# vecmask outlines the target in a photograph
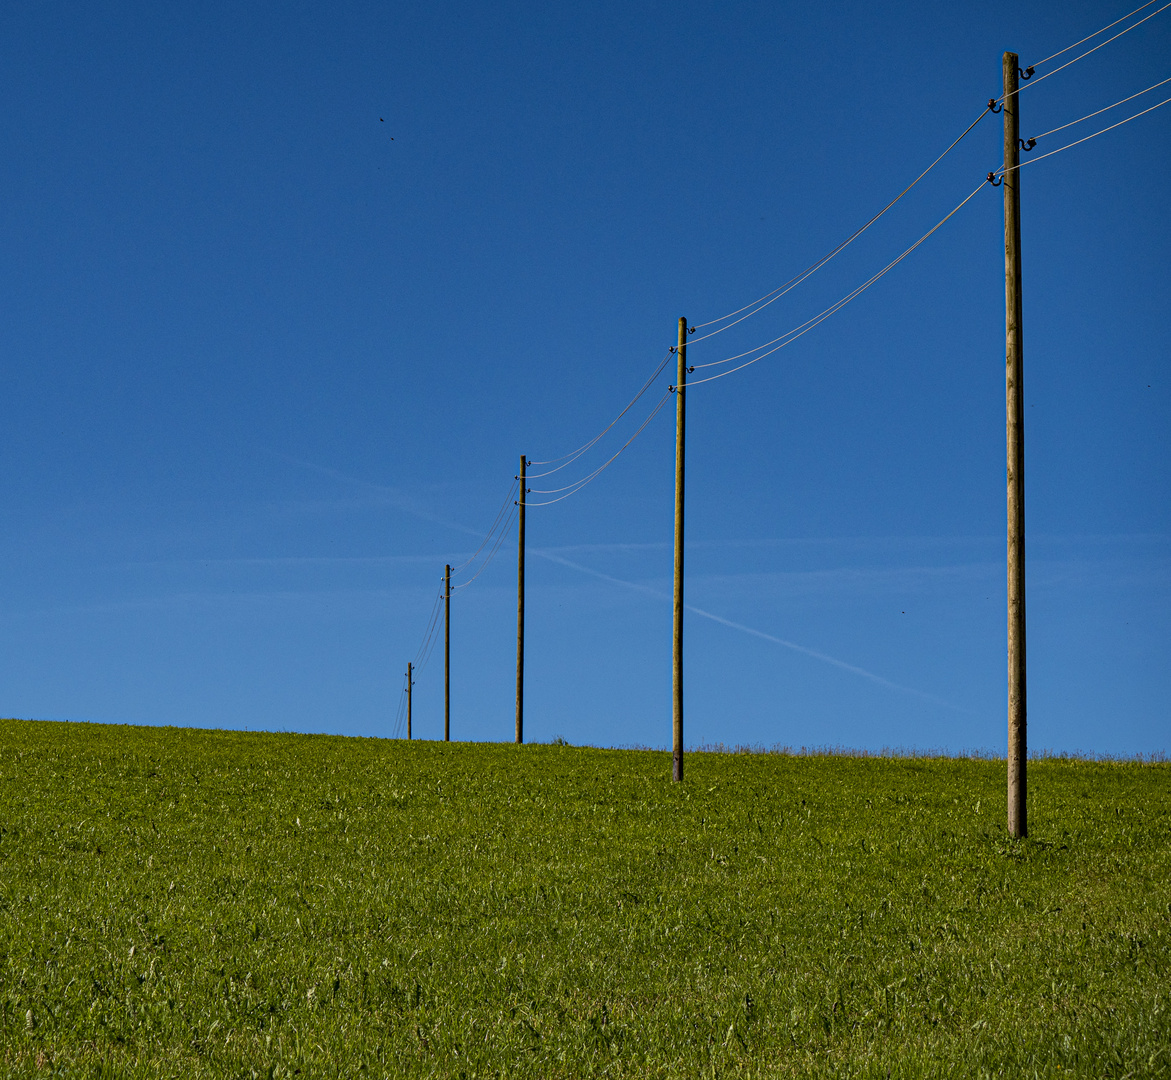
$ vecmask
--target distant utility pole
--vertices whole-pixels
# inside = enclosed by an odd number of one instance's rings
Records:
[[[525,551],[526,537],[525,533],[526,485],[526,457],[522,454],[520,458],[518,511],[518,582],[517,627],[516,694],[515,742],[519,744],[523,743],[523,694],[524,648],[525,584]]]
[[[680,782],[683,778],[683,655],[682,644],[684,607],[683,592],[684,552],[684,470],[686,356],[687,321],[682,317],[678,320],[677,381],[675,388],[677,404],[675,487],[674,578],[673,615],[673,781]]]
[[[450,581],[451,569],[450,565],[445,565],[445,584],[444,599],[445,615],[444,678],[444,741],[450,741]]]
[[[408,662],[407,681],[407,737],[409,742],[412,738],[412,701],[413,679],[413,666],[411,662]]]
[[[1005,255],[1006,342],[1007,533],[1008,681],[1007,814],[1008,830],[1013,837],[1027,836],[1027,800],[1025,541],[1022,286],[1021,261],[1019,93],[1018,55],[1007,51],[1003,56],[1004,171],[1003,175]]]

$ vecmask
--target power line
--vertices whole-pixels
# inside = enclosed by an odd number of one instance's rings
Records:
[[[395,720],[392,730],[392,738],[398,738],[400,733],[403,717],[405,710],[406,696],[407,692],[405,683],[400,692],[399,702]]]
[[[893,199],[862,226],[815,263],[783,285],[735,311],[690,329],[726,324],[694,340],[696,344],[743,322],[784,296],[852,244],[914,188],[963,140],[998,101],[1004,101],[1004,96],[991,102],[954,141]],[[753,357],[735,368],[686,384],[693,387],[731,375],[777,352],[825,321],[884,277],[960,211],[984,187],[983,182],[941,220],[890,263],[828,308],[780,337],[747,352],[689,369],[720,366],[748,356]],[[672,347],[640,389],[615,418],[591,439],[566,455],[531,464],[557,466],[529,476],[536,479],[562,471],[590,450],[615,427],[659,378],[676,350]],[[526,506],[548,506],[571,497],[603,473],[649,425],[676,389],[672,385],[625,443],[602,464],[573,483],[554,489],[529,489],[537,493],[558,496],[541,502],[526,501]],[[515,479],[487,534],[469,558],[453,571],[458,574],[471,565],[491,542],[489,553],[473,576],[452,591],[469,587],[484,571],[496,555],[518,510],[507,508],[517,484]],[[438,617],[444,598],[442,591],[437,595],[413,666],[420,671],[427,665],[437,639]],[[1136,28],[1171,7],[1170,0],[1158,9],[1039,78],[1024,85],[1034,85],[1062,71]],[[1132,121],[1171,102],[1170,97],[1116,123],[1048,153],[1021,162],[1015,168],[1062,152]],[[1083,117],[1033,137],[1033,142],[1093,118],[1171,82],[1171,77]],[[1132,12],[1030,67],[1026,79],[1036,68],[1080,46],[1152,6],[1158,0],[1150,0]],[[401,726],[406,692],[404,687],[393,726],[396,737]],[[1003,167],[987,177],[1004,174]]]
[[[512,519],[512,512],[507,510],[517,486],[517,480],[514,478],[505,501],[502,505],[488,533],[471,557],[461,564],[460,569],[465,568],[473,562],[496,533],[496,540],[487,558],[473,576],[466,582],[455,588],[464,588],[475,580],[491,561],[503,540]],[[434,649],[438,636],[439,617],[442,610],[444,596],[441,590],[436,595],[421,642],[414,657],[413,666],[416,673],[424,670]],[[401,699],[399,713],[396,719],[396,733],[401,722],[402,704]],[[505,519],[503,527],[498,529],[503,517]]]
[[[1064,146],[1058,148],[1045,154],[1030,158],[1019,163],[1015,168],[1007,171],[1015,171],[1028,164],[1032,164],[1065,151],[1097,137],[1159,108],[1171,102],[1171,97],[1118,122]],[[1006,173],[1003,167],[989,174],[991,176],[1002,176]]]
[[[424,650],[421,663],[416,665],[416,670],[420,672],[424,670],[433,652],[439,637],[438,633],[439,621],[437,616],[432,624],[429,636],[425,643]],[[437,612],[442,610],[443,593],[439,593],[438,600]]]
[[[889,203],[860,228],[843,242],[833,249],[824,257],[813,264],[799,275],[777,289],[744,306],[716,319],[707,322],[695,324],[691,329],[691,333],[696,329],[710,326],[728,319],[743,312],[749,312],[743,318],[747,318],[783,295],[809,276],[813,272],[821,267],[847,246],[861,235],[875,222],[892,207],[925,176],[972,130],[987,113],[995,103],[994,99],[961,134],[921,173]],[[665,367],[674,349],[671,349],[647,382],[639,392],[614,420],[596,436],[578,449],[560,457],[543,461],[534,461],[530,463],[537,465],[552,464],[558,462],[565,462],[556,469],[549,470],[545,473],[529,474],[530,478],[538,478],[549,475],[556,472],[565,467],[595,444],[604,434],[610,430],[645,392],[662,371]],[[706,335],[691,339],[692,344],[705,340],[744,320],[738,318],[736,321],[718,330]],[[556,489],[530,489],[536,491],[544,491],[548,493],[563,491],[576,485],[572,484],[565,487]],[[915,245],[891,265],[895,265],[912,250],[928,236],[932,234],[930,232]],[[715,364],[728,362],[728,360],[715,362],[714,364],[696,365],[700,367],[715,366]],[[753,350],[748,353],[740,354],[741,356],[750,354]],[[1150,4],[1158,0],[1149,0]],[[756,311],[748,311],[752,308],[756,308]],[[1149,6],[1149,2],[1147,5],[1143,5],[1143,7]],[[731,359],[735,359],[739,357],[732,357]],[[1166,6],[1171,6],[1169,2]],[[541,504],[531,504],[535,506]],[[1114,22],[1111,26],[1116,25]],[[968,199],[972,198],[971,194]],[[1092,37],[1097,35],[1089,35]],[[947,221],[946,217],[943,221]],[[953,214],[957,211],[952,211]],[[952,216],[949,213],[948,217]],[[940,225],[944,222],[939,222]],[[936,228],[940,227],[937,224]],[[1136,10],[1143,10],[1141,8]],[[1127,29],[1134,29],[1132,27]],[[1054,54],[1055,56],[1061,54]],[[1121,104],[1121,102],[1115,104]]]
[[[694,366],[698,368],[717,366],[760,352],[756,357],[736,367],[704,379],[689,381],[690,387],[719,379],[747,367],[787,346],[845,306],[900,263],[971,200],[984,184],[981,184],[937,224],[897,258],[857,288],[816,316],[785,334],[757,348],[723,360]],[[1168,98],[1116,123],[1050,152],[1020,163],[1016,169],[1062,152],[1123,125],[1171,102]],[[1115,104],[1121,104],[1166,83],[1168,79]],[[1005,175],[1002,167],[989,174],[989,178]],[[1110,106],[1081,119],[1086,119],[1116,106]],[[1070,124],[1053,130],[1061,130]]]
[[[453,567],[451,572],[454,575],[460,572],[474,561],[489,541],[513,500],[513,496],[518,482],[516,477],[510,486],[507,494],[487,534],[474,553],[458,567]]]
[[[415,655],[414,666],[416,670],[421,671],[430,655],[430,651],[433,647],[435,636],[435,631],[438,625],[438,616],[441,609],[443,598],[443,593],[439,592],[434,600],[432,609],[422,641]]]
[[[564,462],[555,468],[542,473],[527,473],[529,479],[538,479],[555,473],[571,464],[589,450],[615,426],[648,390],[658,378],[667,365],[673,353],[673,349],[668,351],[660,363],[638,392],[615,418],[612,422],[585,444],[569,454],[545,461],[529,461],[530,465],[543,465]]]
[[[551,494],[557,491],[566,491],[556,498],[540,502],[526,501],[526,507],[547,506],[561,501],[575,494],[609,467],[642,432],[671,396],[673,388],[662,397],[639,427],[615,454],[592,472],[578,481],[564,488],[544,492],[537,489],[529,489],[539,493],[546,493]]]
[[[419,648],[416,653],[415,662],[416,668],[425,654],[427,643],[429,642],[433,627],[437,622],[437,617],[443,598],[443,594],[440,590],[436,595],[423,637],[422,641]]]
[[[561,487],[550,489],[528,488],[529,491],[540,494],[555,494],[579,487],[585,478],[579,478],[579,479]],[[595,475],[600,472],[604,466],[595,470],[587,475],[587,478],[591,478]],[[644,421],[643,425],[637,430],[636,435],[645,427],[646,421]],[[671,388],[669,388],[667,396],[666,394],[663,400],[669,395]],[[526,505],[534,505],[530,501]],[[629,445],[630,440],[624,445]],[[614,460],[612,458],[608,460]]]
[[[1114,41],[1146,22],[1171,6],[1171,2],[1169,2],[1133,24],[1071,60],[1049,72],[1035,79],[1031,79],[1020,86],[1017,91],[1018,94],[1028,88],[1036,85],[1048,78],[1062,71]],[[1003,93],[1000,98],[994,99],[998,102],[1002,102],[1005,99]],[[1087,38],[1082,40],[1085,41],[1098,35],[1092,34]],[[1104,29],[1097,32],[1100,33],[1104,32]],[[1131,17],[1125,15],[1124,19]],[[1062,55],[1059,53],[1053,56]],[[1133,15],[1138,12],[1132,12]],[[1118,24],[1114,23],[1111,26]],[[1069,48],[1074,48],[1074,45]],[[1145,7],[1150,5],[1143,5]]]
[[[691,340],[692,345],[724,331],[751,317],[785,295],[832,259],[857,239],[895,205],[933,169],[980,121],[995,104],[1004,100],[1002,94],[1000,98],[990,100],[989,105],[931,164],[888,204],[847,239],[801,273],[773,291],[742,307],[716,319],[696,324],[693,329],[700,329],[730,320],[734,320],[716,330]],[[1134,29],[1171,6],[1169,1],[1153,12],[1058,68],[1027,84],[1034,85],[1061,71]],[[1159,0],[1149,0],[1145,4],[1077,42],[1033,65],[1037,67],[1056,58],[1101,34],[1149,7]]]
[[[932,170],[988,113],[994,102],[990,102],[967,128],[921,173],[890,202],[854,233],[795,278],[755,301],[722,317],[703,323],[696,324],[695,329],[711,326],[746,312],[743,316],[710,333],[691,340],[690,344],[694,344],[716,335],[745,320],[782,297],[822,267],[857,239],[894,206]]]
[[[455,587],[454,591],[465,588],[477,579],[492,560],[500,546],[512,520],[512,511],[508,508],[517,486],[517,480],[515,477],[489,531],[475,552],[458,569],[463,570],[476,559],[496,533],[498,534],[488,556],[470,579],[462,584]],[[442,608],[443,593],[439,592],[436,596],[421,643],[415,655],[413,666],[416,672],[424,670],[433,651],[437,636],[440,612]],[[401,720],[402,703],[400,700],[400,716],[396,718],[396,729]],[[498,530],[503,518],[504,524]]]
[[[467,582],[451,587],[453,592],[466,588],[474,582],[484,571],[494,558],[516,517],[517,511],[515,505],[507,518],[504,526],[501,530],[489,554],[477,571]]]
[[[945,218],[935,227],[876,276],[860,287],[828,307],[824,311],[781,335],[761,345],[737,354],[732,355],[719,360],[700,364],[690,365],[694,371],[724,365],[753,355],[780,343],[779,348],[789,343],[787,339],[794,339],[807,330],[811,329],[867,288],[904,258],[945,222],[949,218]],[[709,381],[709,379],[689,381],[689,386]],[[952,216],[959,208],[958,206],[948,217]],[[770,355],[774,349],[764,355]],[[762,359],[762,355],[755,358]]]
[[[762,349],[769,350],[730,370],[702,379],[687,382],[688,389],[701,384],[717,380],[744,369],[787,346],[827,319],[870,287],[906,258],[966,205],[985,185],[986,180],[976,188],[947,215],[901,254],[866,281],[816,316],[778,338],[740,356],[750,355]],[[732,357],[705,366],[716,366],[741,357]]]
[[[1032,137],[1032,141],[1038,141],[1043,138],[1076,125],[1086,120],[1102,114],[1120,105],[1128,102],[1170,82],[1170,77],[1130,96],[1078,119]]]
[[[1077,42],[1035,63],[1033,67],[1039,67],[1075,48],[1110,29],[1148,7],[1159,1],[1157,0],[1149,0],[1138,8]]]

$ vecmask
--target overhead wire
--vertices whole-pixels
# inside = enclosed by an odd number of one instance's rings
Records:
[[[745,353],[706,364],[691,366],[691,370],[716,366],[747,356],[753,356],[747,362],[729,370],[684,384],[683,389],[714,381],[735,373],[777,352],[819,325],[867,290],[903,261],[961,210],[987,184],[986,179],[921,237],[875,274],[817,315],[778,338]],[[677,388],[673,386],[660,399],[637,429],[614,454],[594,470],[571,484],[555,489],[527,489],[537,494],[556,494],[557,498],[535,502],[525,499],[526,506],[548,506],[570,497],[592,482],[616,460],[646,428]],[[416,656],[416,669],[421,671],[426,665],[437,641],[438,614],[445,595],[441,592],[436,597],[423,642]],[[1020,162],[1015,168],[1053,156],[1123,125],[1171,102],[1170,97],[1118,122],[1046,154]],[[454,588],[464,589],[478,578],[496,555],[518,510],[509,512],[488,556],[472,578]],[[1065,129],[1142,95],[1171,81],[1167,79],[1102,109],[1045,133],[1036,139]],[[666,358],[639,393],[615,420],[586,447],[594,445],[641,397],[666,366]],[[396,735],[401,722],[402,700],[395,727]],[[472,558],[479,554],[487,540],[487,536]],[[1004,175],[1003,167],[989,176]],[[498,512],[490,537],[501,517]]]
[[[1013,168],[1007,170],[1002,166],[989,175],[996,176],[1002,176],[1009,172],[1016,171],[1026,165],[1035,163],[1065,151],[1126,124],[1171,102],[1171,98],[1167,98],[1149,107],[1118,122],[1075,141],[1036,157],[1031,157],[1020,162]]]
[[[445,595],[440,591],[435,598],[432,609],[422,641],[416,653],[414,661],[414,667],[416,671],[422,671],[429,657],[438,624],[438,618]]]
[[[718,318],[694,325],[692,331],[723,323],[717,330],[690,340],[694,345],[746,320],[785,295],[852,244],[932,171],[989,112],[987,106],[963,132],[890,202],[852,234],[790,281],[744,306]],[[980,185],[917,241],[865,282],[811,319],[757,348],[717,361],[692,366],[690,370],[720,366],[751,355],[751,360],[727,371],[685,384],[685,388],[717,380],[748,367],[792,343],[855,299],[903,261],[974,197],[984,184]],[[537,466],[556,465],[542,473],[528,474],[532,480],[551,475],[571,465],[603,439],[655,383],[667,365],[675,349],[670,349],[643,385],[616,417],[592,438],[564,456],[529,463]],[[534,502],[526,499],[526,506],[547,506],[572,496],[606,470],[645,429],[675,390],[670,388],[627,441],[602,464],[575,482],[556,489],[528,489],[536,494],[557,494],[558,498]],[[514,481],[487,534],[469,558],[451,571],[457,575],[473,563],[492,540],[503,517],[505,523],[483,564],[469,580],[454,587],[461,590],[476,580],[495,556],[516,512],[507,508],[519,480]],[[1032,86],[1076,63],[1133,30],[1171,6],[1170,0],[1162,6],[1057,68],[1019,87]],[[415,662],[421,671],[434,647],[440,606],[443,600],[443,592],[437,594]],[[1123,120],[1048,153],[1020,162],[1017,167],[1050,157],[1121,126],[1171,102],[1170,97]],[[1036,68],[1063,55],[1159,2],[1151,0],[1124,16],[1031,66]],[[1166,79],[1100,110],[1033,137],[1037,141],[1115,108],[1171,81]],[[1004,175],[1003,167],[991,175]],[[989,103],[1003,102],[1003,96]]]
[[[575,488],[581,485],[584,478],[583,477],[561,487],[551,489],[529,488],[528,491],[538,494],[555,494]],[[591,478],[596,473],[601,471],[601,467],[586,475]],[[533,503],[530,501],[526,501],[526,506],[535,505],[542,505]],[[642,424],[636,433],[641,432],[642,428],[645,427],[646,421]],[[668,396],[673,388],[669,388],[668,391],[663,400]],[[624,445],[629,445],[630,439],[629,441]]]
[[[484,571],[494,558],[517,515],[518,510],[515,505],[507,517],[505,525],[501,530],[489,554],[473,576],[467,581],[452,587],[452,593],[466,588],[474,582]]]
[[[1003,101],[1003,96],[990,101],[988,107],[918,176],[889,203],[854,233],[820,259],[783,285],[748,304],[713,320],[695,324],[693,330],[726,323],[718,329],[691,340],[692,345],[714,336],[751,317],[785,295],[835,257],[864,233],[925,177],[987,114],[991,106]],[[1034,85],[1066,68],[1134,29],[1171,6],[1170,0],[1160,8],[1055,70],[1021,86]],[[1158,0],[1149,0],[1145,4],[1077,42],[1033,65],[1038,67],[1089,41],[1158,2]]]
[[[693,344],[706,340],[752,317],[796,287],[852,244],[920,182],[965,138],[996,103],[1005,101],[1003,96],[992,101],[956,139],[893,199],[861,227],[799,275],[751,303],[717,318],[691,327],[690,332],[723,323],[718,329],[691,340]],[[731,369],[683,385],[682,390],[732,375],[784,348],[832,316],[895,268],[970,202],[985,185],[985,180],[904,252],[856,288],[817,315],[764,345],[719,361],[690,366],[689,370],[719,366],[747,356],[753,358]],[[615,418],[594,437],[570,453],[557,458],[528,462],[536,466],[557,465],[544,473],[528,474],[532,480],[551,475],[571,465],[596,445],[628,413],[661,375],[675,351],[672,347],[640,389]],[[571,497],[603,473],[648,426],[678,387],[670,387],[627,441],[612,456],[581,479],[557,489],[527,489],[538,494],[557,494],[557,498],[535,502],[525,499],[525,506],[548,506]],[[459,574],[477,559],[504,521],[486,559],[469,580],[455,586],[453,592],[470,586],[494,559],[518,511],[516,501],[510,511],[507,506],[520,480],[516,478],[484,539],[470,557],[451,571]],[[1171,8],[1170,0],[1158,9],[1039,78],[1022,83],[1017,92],[1057,74]],[[413,667],[417,672],[426,667],[437,641],[438,615],[445,596],[441,591],[436,597]],[[1118,122],[1050,152],[1018,162],[1014,169],[1051,157],[1115,129],[1170,103],[1169,97]],[[1100,115],[1171,82],[1170,77],[1103,108],[1033,137],[1030,144]],[[1072,50],[1152,6],[1157,0],[1150,1],[1088,36],[1032,65],[1028,73]],[[395,738],[400,733],[408,688],[403,685],[393,727]],[[988,175],[988,180],[1007,171],[1003,167]]]
[[[1064,64],[1047,73],[1036,78],[1031,78],[1026,82],[1020,84],[1017,91],[1018,94],[1026,89],[1033,87],[1071,66],[1128,33],[1165,10],[1171,6],[1171,0],[1170,1],[1126,28]],[[998,103],[1004,101],[1004,94],[994,100]],[[1097,35],[1095,34],[1084,40],[1089,40]],[[1124,19],[1130,17],[1125,15]],[[1111,26],[1118,24],[1114,22]],[[1032,65],[1034,68],[1039,65]],[[1105,32],[1102,30],[1097,33]]]
[[[673,391],[669,389],[654,407],[648,416],[618,451],[589,474],[574,483],[563,488],[546,491],[530,489],[539,494],[552,494],[558,491],[566,492],[553,499],[535,502],[526,499],[526,507],[547,506],[561,501],[576,493],[595,479],[619,457],[642,432],[671,396]]]
[[[719,318],[694,325],[692,331],[723,323],[727,324],[709,333],[690,340],[692,345],[714,336],[756,314],[786,294],[826,264],[857,239],[895,205],[946,157],[989,112],[987,106],[958,137],[891,201],[857,230],[824,256],[790,281],[754,301]],[[719,366],[763,350],[769,349],[749,362],[712,378],[722,377],[759,360],[783,347],[820,323],[867,289],[904,259],[965,205],[981,189],[977,188],[954,209],[914,244],[872,278],[814,318],[783,335],[753,350],[717,361],[692,367],[708,367]],[[629,411],[656,381],[669,362],[673,349],[667,354],[638,392],[614,419],[594,437],[573,451],[556,458],[529,462],[536,466],[551,465],[557,466],[542,473],[529,474],[530,479],[538,479],[556,473],[572,464],[596,445]],[[560,495],[558,499],[525,503],[531,506],[549,505],[567,497],[589,483],[615,460],[644,428],[650,419],[649,415],[635,434],[610,458],[595,470],[571,484],[556,489],[530,489],[536,493]],[[1171,6],[1170,0],[1163,6],[1058,68],[1029,83],[1033,85],[1075,63],[1139,26]],[[1037,67],[1066,53],[1123,22],[1159,1],[1149,0],[1149,2],[1077,42],[1033,65]],[[651,416],[657,413],[665,401],[665,396],[653,409]],[[686,385],[696,385],[713,380],[709,377]],[[1134,95],[1115,104],[1121,104],[1140,95]],[[491,532],[476,553],[480,551],[490,538]],[[1160,82],[1143,93],[1164,84]],[[989,106],[1004,99],[991,100]],[[460,569],[473,560],[469,559]]]
[[[489,531],[474,553],[458,567],[452,568],[452,574],[462,571],[476,559],[495,534],[495,542],[487,558],[476,572],[468,581],[453,587],[452,592],[471,584],[491,561],[500,545],[512,520],[512,512],[508,509],[518,485],[518,478],[514,478],[505,500],[497,514]],[[413,661],[413,670],[418,673],[424,670],[434,649],[438,634],[439,616],[444,600],[443,590],[436,594],[423,636]],[[401,721],[401,715],[396,718],[396,730]]]
[[[564,462],[555,468],[542,473],[528,473],[528,479],[537,479],[556,473],[574,462],[595,445],[612,429],[641,398],[660,376],[667,365],[675,350],[669,349],[662,360],[642,387],[615,418],[615,419],[590,440],[569,454],[545,461],[535,461],[529,460],[528,464],[540,466]]]
[[[392,738],[397,738],[401,730],[402,721],[407,697],[407,688],[405,682],[401,690],[398,707],[392,731]],[[407,676],[404,675],[404,681]]]
[[[688,382],[687,386],[699,385],[738,371],[783,348],[822,322],[866,290],[903,260],[975,196],[978,187],[933,228],[876,275],[817,315],[780,336],[753,349],[718,360],[692,366],[692,370],[721,366],[748,357],[754,358],[716,376]],[[1058,149],[1020,162],[1017,167],[1046,158],[1103,134],[1169,103],[1171,99],[1166,99],[1121,121]],[[1170,82],[1171,78],[1161,81],[1139,92],[1076,120],[1034,137],[1036,140],[1073,126],[1136,98]],[[990,175],[1004,175],[1003,166]],[[1170,2],[1163,7],[1171,7]]]
[[[762,346],[723,360],[692,366],[688,370],[721,366],[747,356],[753,357],[732,369],[684,384],[682,389],[715,381],[744,369],[784,348],[832,316],[895,268],[970,202],[985,185],[985,180],[919,239],[871,277],[817,315]],[[890,202],[846,239],[796,277],[749,304],[716,319],[691,327],[689,332],[723,323],[719,328],[692,340],[693,344],[713,337],[753,316],[791,291],[860,237],[935,168],[1003,97],[993,100],[959,136]],[[537,494],[550,494],[558,497],[536,502],[525,499],[527,491],[519,493],[526,506],[548,506],[571,497],[599,476],[638,438],[678,388],[672,385],[624,444],[597,468],[575,482],[557,489],[527,489]],[[451,571],[458,574],[474,562],[496,535],[488,555],[470,579],[457,585],[452,591],[462,590],[476,581],[495,557],[518,511],[519,499],[510,510],[507,506],[519,483],[519,476],[512,485],[487,534],[469,558]],[[671,348],[637,393],[608,425],[580,447],[558,458],[528,464],[557,466],[542,473],[528,474],[533,480],[562,471],[594,447],[634,406],[662,374],[675,350]],[[1018,91],[1058,74],[1171,7],[1170,0],[1161,7],[1052,71],[1019,85]],[[1169,97],[1122,120],[1047,153],[1018,162],[1014,169],[1051,157],[1115,129],[1170,103]],[[420,672],[429,660],[437,641],[438,615],[445,593],[437,594],[413,667]],[[1103,108],[1032,137],[1030,148],[1035,142],[1107,112],[1171,82],[1170,77]],[[1032,65],[1028,72],[1072,50],[1152,6],[1157,0],[1150,1],[1078,42]],[[403,685],[393,727],[394,738],[400,734],[409,687]],[[1003,166],[987,177],[1006,174]]]
[[[429,635],[425,643],[421,661],[418,666],[418,671],[422,672],[425,668],[434,650],[438,637],[438,611],[442,609],[444,598],[444,594],[440,593],[438,597],[439,603],[436,610],[436,616],[433,620]]]
[[[1086,37],[1032,65],[1034,67],[1039,67],[1094,38],[1158,2],[1158,0],[1150,0],[1126,15],[1103,27]]]
[[[1032,137],[1033,142],[1076,125],[1089,119],[1102,114],[1120,105],[1133,100],[1159,87],[1171,82],[1171,76],[1145,89],[1080,118]]]
[[[707,334],[691,339],[690,343],[694,344],[714,336],[751,317],[785,295],[834,258],[862,235],[909,192],[957,146],[989,112],[990,106],[986,106],[971,124],[925,169],[892,200],[862,226],[824,256],[801,273],[773,291],[745,306],[719,318],[695,325],[694,329],[700,329],[717,324],[745,312],[741,317]]]
[[[457,567],[452,568],[451,573],[455,575],[461,572],[476,559],[492,537],[511,503],[519,482],[515,476],[507,494],[488,532],[476,550],[470,557]]]
[[[684,385],[685,389],[720,379],[748,367],[785,347],[830,317],[869,288],[905,259],[966,205],[987,184],[986,179],[943,218],[895,259],[860,285],[817,315],[784,335],[745,353],[706,365],[694,365],[698,368],[715,366],[768,349],[745,363],[733,368],[699,380],[690,381]]]
[[[761,352],[780,342],[785,343],[777,347],[782,347],[788,343],[786,339],[795,338],[807,330],[811,329],[852,299],[858,295],[901,261],[954,214],[964,204],[962,203],[945,218],[893,262],[857,290],[853,291],[845,297],[837,301],[819,314],[793,328],[781,335],[751,349],[714,361],[690,365],[691,370],[698,370],[725,365]],[[711,380],[703,379],[689,382],[685,385],[696,385]],[[965,202],[974,196],[974,191]],[[763,355],[770,355],[773,350]]]

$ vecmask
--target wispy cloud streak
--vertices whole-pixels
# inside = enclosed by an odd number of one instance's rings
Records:
[[[951,710],[975,716],[972,711],[920,690],[899,684],[867,670],[819,651],[731,620],[686,603],[685,608],[688,612],[716,623],[772,643],[830,665],[894,691],[908,694]],[[546,549],[528,548],[531,553],[552,562],[618,586],[645,594],[667,603],[672,599],[669,595],[644,584],[627,581],[574,562]]]
[[[972,711],[920,690],[899,684],[870,671],[816,650],[731,620],[687,603],[686,610],[697,616],[820,661],[893,691],[910,695],[945,708],[970,715],[977,715]],[[299,460],[300,465],[347,482],[385,493],[402,509],[421,518],[443,524],[466,534],[480,535],[477,531],[431,514],[397,490],[361,481],[332,469]],[[619,578],[572,561],[556,552],[570,548],[542,549],[529,547],[528,552],[551,562],[628,590],[639,592],[664,602],[671,602],[670,596],[649,586]]]
[[[478,537],[483,536],[483,531],[472,528],[435,513],[425,506],[421,505],[418,500],[399,489],[392,486],[379,484],[357,478],[338,470],[284,454],[276,456],[300,467],[378,496],[379,501],[394,507],[419,519],[446,527],[469,536]]]

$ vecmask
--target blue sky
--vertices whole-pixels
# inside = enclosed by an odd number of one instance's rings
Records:
[[[5,427],[0,474],[0,715],[389,736],[407,663],[417,652],[444,565],[470,556],[505,498],[521,452],[538,461],[571,452],[614,418],[673,344],[677,317],[711,321],[780,285],[852,233],[927,166],[998,94],[1003,49],[1033,64],[1127,13],[1129,4],[823,3],[543,4],[8,4],[1,15],[0,344]],[[689,391],[686,706],[688,742],[1002,750],[1006,725],[1002,196],[987,186],[906,261],[827,322],[753,367]],[[1169,106],[1022,170],[1028,556],[1030,748],[1125,754],[1168,750],[1171,631]],[[670,602],[674,429],[671,402],[613,465],[569,500],[529,510],[526,730],[530,739],[665,746],[670,740]],[[690,348],[695,365],[749,350],[814,316],[914,243],[1000,164],[1000,118],[988,115],[908,196],[832,263],[754,318]],[[461,740],[512,737],[516,542],[510,533],[494,562],[452,601],[452,735]],[[1022,135],[1046,132],[1171,76],[1171,9],[1022,94]],[[667,374],[595,450],[549,481],[582,477],[620,448],[671,380]],[[442,737],[442,650],[417,678],[415,735]],[[1057,148],[1168,97],[1166,87],[1040,142],[1034,154]]]

